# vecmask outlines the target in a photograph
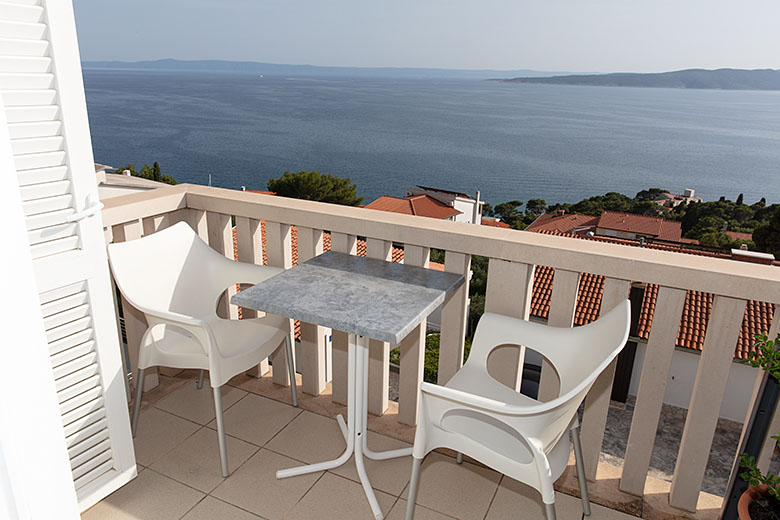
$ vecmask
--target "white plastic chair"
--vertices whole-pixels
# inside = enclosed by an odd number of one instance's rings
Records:
[[[478,325],[467,362],[443,387],[423,382],[413,454],[414,458],[405,520],[413,520],[422,459],[435,448],[446,447],[469,456],[502,473],[537,489],[542,496],[548,520],[555,520],[555,495],[553,484],[566,468],[570,451],[568,432],[572,435],[584,514],[591,515],[580,443],[577,410],[598,376],[619,354],[628,336],[630,316],[630,302],[626,300],[592,324],[574,328],[557,328],[510,317],[489,313],[483,315]],[[522,345],[541,353],[556,370],[560,380],[559,397],[546,402],[541,402],[521,394],[492,378],[487,371],[487,357],[496,348],[503,345]]]
[[[136,433],[144,382],[144,369],[155,366],[201,370],[197,388],[202,388],[204,370],[208,370],[210,383],[213,389],[222,473],[224,477],[229,476],[221,400],[221,388],[230,378],[251,368],[270,355],[284,340],[293,405],[297,407],[297,398],[289,319],[271,315],[252,319],[230,320],[219,317],[216,311],[220,295],[229,287],[238,283],[255,284],[281,272],[280,268],[235,262],[218,253],[201,240],[187,224],[182,222],[143,238],[109,245],[108,252],[111,268],[118,286],[127,301],[145,314],[148,328],[142,337],[138,362],[139,372],[132,419],[132,433]]]

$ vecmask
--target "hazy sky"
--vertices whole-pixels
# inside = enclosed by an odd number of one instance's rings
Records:
[[[276,63],[344,66],[382,66],[475,69],[532,69],[556,71],[631,71],[646,72],[693,68],[780,68],[780,0],[297,0],[74,0],[82,60],[211,59],[244,60]]]

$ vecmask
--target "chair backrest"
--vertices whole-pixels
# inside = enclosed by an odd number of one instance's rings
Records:
[[[108,245],[108,255],[112,271],[120,290],[129,302],[141,310],[156,309],[172,311],[191,316],[205,316],[215,312],[217,298],[224,288],[219,288],[210,283],[218,272],[220,262],[226,260],[210,247],[183,221],[163,230],[136,240]]]
[[[594,322],[584,326],[569,328],[554,327],[500,315],[487,313],[480,319],[466,366],[473,365],[485,371],[490,352],[501,345],[522,345],[537,351],[545,357],[556,370],[560,379],[560,391],[558,397],[542,405],[536,415],[536,421],[523,419],[523,430],[545,443],[556,442],[560,432],[568,425],[577,409],[597,378],[617,356],[624,346],[628,336],[630,321],[630,300],[625,300]]]

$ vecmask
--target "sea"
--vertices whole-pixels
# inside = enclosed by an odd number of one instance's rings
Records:
[[[260,76],[245,72],[86,69],[84,79],[95,161],[117,167],[158,161],[163,171],[184,182],[238,189],[266,189],[268,180],[289,171],[312,170],[350,178],[367,203],[382,195],[404,196],[408,188],[420,185],[473,194],[479,189],[483,199],[493,204],[511,200],[545,199],[548,203],[571,202],[612,191],[632,196],[644,188],[659,187],[678,193],[689,187],[705,200],[734,199],[741,193],[748,204],[765,197],[769,203],[780,202],[780,92],[698,90],[518,84],[483,80]]]

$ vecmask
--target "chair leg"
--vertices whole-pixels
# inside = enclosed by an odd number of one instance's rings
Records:
[[[419,484],[422,459],[414,458],[413,456],[413,463],[407,501],[407,506],[405,516],[405,520],[413,520],[415,512],[415,505]]]
[[[286,349],[286,356],[290,382],[292,403],[294,407],[298,407],[297,389],[296,382],[296,375],[292,346],[291,335],[288,334],[285,339]]]
[[[221,466],[223,477],[229,477],[229,472],[224,424],[222,408],[221,387],[215,387],[213,390],[216,418]]]
[[[553,503],[551,504],[545,504],[546,519],[549,520],[556,520],[556,511],[555,504]]]
[[[582,502],[583,512],[585,516],[591,516],[591,509],[584,466],[582,450],[580,438],[580,428],[577,426],[571,430],[572,439],[575,455],[576,466]]]
[[[132,437],[135,438],[137,431],[137,426],[139,418],[142,399],[144,380],[144,373],[145,369],[141,368],[138,371],[138,379],[136,383],[136,390],[135,394],[131,427]]]
[[[205,370],[201,369],[199,373],[197,384],[197,389],[199,390],[203,388],[205,374]]]

